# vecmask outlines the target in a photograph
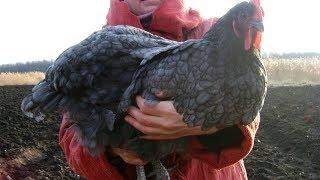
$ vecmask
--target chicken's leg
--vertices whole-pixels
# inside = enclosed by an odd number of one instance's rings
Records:
[[[137,176],[137,180],[146,180],[146,177],[144,167],[143,165],[137,165],[136,168]]]
[[[160,160],[155,161],[151,162],[152,165],[154,170],[156,173],[156,180],[170,180],[170,178],[169,174],[167,170],[162,164]]]

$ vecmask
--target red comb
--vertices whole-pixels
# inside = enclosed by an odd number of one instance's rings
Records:
[[[262,20],[262,19],[264,15],[263,16],[263,11],[260,4],[260,0],[250,0],[250,3],[254,5],[255,7],[256,13],[255,11],[255,16],[254,16],[256,20]]]

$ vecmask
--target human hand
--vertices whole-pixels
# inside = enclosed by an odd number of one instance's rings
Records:
[[[112,152],[117,155],[121,157],[126,163],[134,165],[143,165],[147,164],[147,162],[139,158],[137,154],[131,151],[119,148],[112,148]]]
[[[129,6],[130,10],[133,14],[138,15],[138,16],[147,14],[151,13],[156,10],[159,6],[161,4],[162,0],[125,0],[125,2],[127,2]]]
[[[161,101],[160,103],[153,107],[146,106],[144,103],[145,99],[140,96],[136,96],[136,102],[139,108],[132,106],[130,106],[128,110],[128,115],[124,119],[133,126],[140,131],[145,134],[142,138],[152,140],[159,140],[174,139],[187,136],[198,135],[211,134],[219,130],[215,127],[214,127],[207,131],[202,131],[200,126],[189,128],[183,121],[183,116],[177,113],[171,101]]]

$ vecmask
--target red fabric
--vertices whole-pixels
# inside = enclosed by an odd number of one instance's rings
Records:
[[[166,158],[165,164],[178,164],[178,166],[170,175],[173,180],[202,179],[247,179],[246,171],[242,159],[246,157],[253,148],[255,134],[259,125],[260,117],[258,115],[252,124],[245,126],[238,126],[241,130],[244,138],[240,146],[231,148],[223,149],[218,153],[211,152],[204,147],[194,138],[190,143],[190,147],[187,153],[183,154],[172,154]],[[112,179],[116,180],[127,179],[135,179],[135,166],[127,165],[125,172],[120,172],[107,161],[105,153],[97,157],[93,157],[87,152],[85,148],[78,143],[77,136],[72,128],[70,121],[65,113],[60,129],[59,136],[59,143],[63,151],[70,166],[74,172],[88,179]],[[172,39],[180,41],[191,38],[198,38],[202,36],[217,19],[203,20],[196,11],[190,10],[185,7],[182,0],[164,0],[160,7],[154,13],[150,28],[150,32]],[[131,13],[126,3],[118,0],[111,0],[109,12],[107,16],[107,25],[117,25],[124,24],[142,28],[138,17]]]
[[[208,179],[218,179],[225,180],[223,179],[246,180],[247,178],[246,172],[242,158],[246,156],[252,148],[253,144],[254,135],[257,129],[259,122],[259,116],[252,124],[246,126],[241,126],[240,128],[244,134],[245,138],[240,147],[225,149],[218,154],[208,151],[196,141],[194,141],[189,145],[192,146],[190,153],[182,154],[175,154],[168,156],[165,164],[169,164],[178,163],[179,165],[170,175],[172,180],[190,180],[197,179],[201,180]],[[76,173],[90,180],[100,179],[127,180],[132,180],[136,179],[135,166],[128,164],[125,172],[120,172],[107,161],[105,154],[102,154],[98,157],[92,157],[85,148],[78,143],[77,136],[72,128],[72,124],[68,116],[64,115],[59,134],[59,143],[72,170]]]
[[[199,24],[203,22],[203,20],[197,11],[191,9],[186,7],[182,0],[164,0],[160,6],[152,15],[152,21],[150,27],[148,31],[154,34],[162,36],[171,39],[179,41],[185,40],[187,38],[184,35],[195,28],[199,26]],[[111,0],[109,10],[107,17],[107,24],[112,26],[117,25],[130,25],[139,28],[143,29],[143,28],[138,17],[132,13],[130,11],[128,6],[125,2],[117,0]]]

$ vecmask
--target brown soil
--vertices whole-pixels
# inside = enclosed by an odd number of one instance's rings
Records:
[[[302,86],[300,87],[270,87],[268,93],[263,111],[261,115],[261,123],[259,131],[255,140],[255,146],[251,154],[245,160],[249,179],[277,179],[282,177],[284,179],[305,179],[320,178],[320,132],[320,86]],[[36,123],[22,114],[20,110],[20,103],[23,97],[30,92],[31,86],[6,86],[0,88],[0,179],[4,178],[9,176],[14,179],[80,179],[80,177],[72,173],[72,172],[66,163],[62,153],[57,143],[60,118],[58,115],[42,122]]]
[[[320,95],[320,86],[298,86],[294,87],[273,87],[269,88],[265,104],[261,114],[261,124],[255,141],[255,145],[253,151],[245,161],[248,174],[251,179],[309,179],[320,179]]]

